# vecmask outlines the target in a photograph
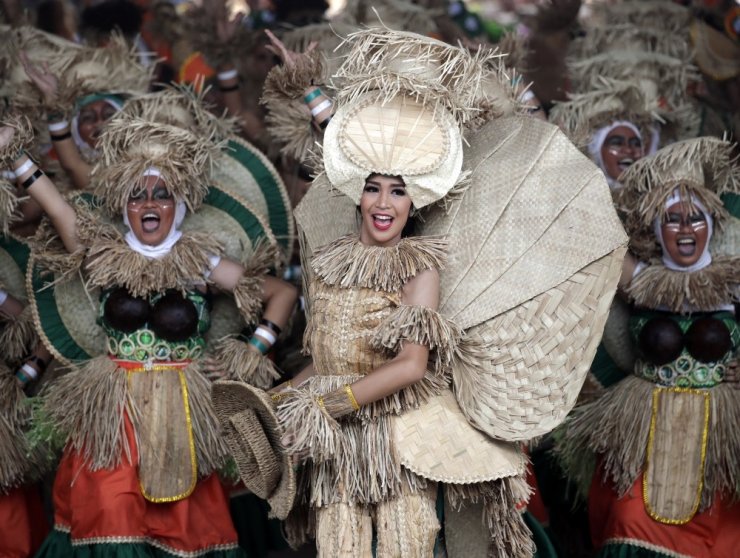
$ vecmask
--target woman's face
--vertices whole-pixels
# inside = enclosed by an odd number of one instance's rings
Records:
[[[696,263],[703,253],[707,245],[709,233],[708,223],[704,214],[697,210],[692,211],[690,205],[682,202],[676,202],[667,208],[661,226],[664,248],[672,260],[680,266],[687,267]]]
[[[126,210],[131,230],[141,243],[155,247],[164,241],[171,229],[175,218],[176,203],[161,177],[153,176],[145,176],[140,182],[141,189],[134,192],[127,202]]]
[[[103,100],[98,100],[83,106],[80,110],[77,118],[78,130],[81,139],[90,146],[95,148],[99,137],[106,122],[116,114],[116,109],[109,103]]]
[[[396,177],[374,174],[367,178],[360,201],[360,207],[362,219],[360,239],[363,244],[375,246],[391,246],[396,244],[400,241],[402,232],[408,220],[412,204],[403,181],[400,177]]]
[[[638,134],[631,128],[627,126],[617,126],[608,133],[601,147],[601,156],[604,166],[603,171],[612,179],[617,180],[622,173],[631,165],[644,156],[644,152],[642,142]]]

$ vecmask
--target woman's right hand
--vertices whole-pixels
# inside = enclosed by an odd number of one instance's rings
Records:
[[[8,126],[0,126],[0,149],[3,149],[9,145],[10,145],[13,140],[14,135],[16,130],[12,127]]]
[[[51,105],[56,101],[58,92],[59,81],[56,75],[49,71],[48,65],[45,61],[40,68],[32,63],[25,52],[21,51],[20,58],[25,71],[27,75],[41,93],[47,105]]]

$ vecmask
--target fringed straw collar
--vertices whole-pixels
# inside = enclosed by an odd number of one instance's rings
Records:
[[[711,265],[694,272],[673,271],[667,268],[659,261],[653,260],[649,266],[635,276],[625,291],[633,299],[636,305],[647,308],[665,308],[678,313],[688,313],[694,311],[708,311],[717,309],[724,305],[734,303],[740,294],[740,257],[732,256],[715,257]]]
[[[402,239],[397,245],[390,247],[365,246],[356,235],[348,235],[341,238],[317,251],[312,262],[312,269],[321,280],[330,285],[344,288],[361,287],[390,292],[399,292],[407,281],[423,271],[430,269],[442,269],[445,263],[447,244],[446,240],[438,237],[411,237]]]

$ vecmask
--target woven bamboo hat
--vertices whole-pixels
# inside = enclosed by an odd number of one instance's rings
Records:
[[[248,489],[259,497],[267,500],[275,517],[285,519],[292,508],[296,490],[296,480],[290,456],[282,450],[280,439],[282,433],[272,400],[268,394],[261,390],[245,383],[233,381],[218,381],[213,384],[212,395],[214,409],[223,429],[223,433],[237,466],[240,477]]]
[[[334,77],[340,84],[337,95],[338,109],[326,130],[324,141],[324,168],[333,186],[358,204],[366,177],[375,173],[402,177],[412,201],[418,209],[444,197],[462,177],[462,126],[473,121],[481,113],[482,83],[488,73],[487,63],[495,54],[480,51],[475,55],[435,40],[410,33],[375,28],[352,33],[347,39],[352,49]]]
[[[653,155],[642,159],[631,166],[621,177],[624,187],[617,200],[618,206],[626,213],[625,228],[630,237],[632,249],[644,262],[661,253],[653,229],[654,220],[662,216],[666,202],[677,188],[683,199],[690,200],[692,196],[699,200],[716,221],[722,222],[728,215],[720,196],[727,193],[740,193],[740,172],[733,154],[733,143],[712,137],[704,137],[675,143],[663,148]]]

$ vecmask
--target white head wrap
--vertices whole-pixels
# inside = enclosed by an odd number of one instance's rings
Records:
[[[93,158],[97,156],[97,150],[91,146],[81,138],[79,131],[79,125],[78,121],[79,111],[73,117],[70,129],[73,139],[78,148],[85,156]],[[106,97],[99,99],[107,103],[113,107],[118,111],[122,110],[122,105],[114,100]]]
[[[603,171],[610,188],[614,191],[621,189],[622,185],[618,181],[607,174],[601,153],[601,148],[609,133],[618,127],[624,126],[630,128],[640,139],[644,143],[641,132],[635,125],[628,121],[618,120],[608,125],[602,127],[596,130],[592,135],[588,146],[588,150],[591,158],[599,167]]]
[[[673,271],[688,272],[694,272],[702,269],[711,264],[712,259],[709,247],[713,232],[713,218],[702,203],[695,197],[691,195],[691,201],[703,214],[706,220],[708,228],[707,242],[699,259],[695,263],[690,266],[681,266],[674,261],[671,257],[665,246],[662,234],[662,220],[660,217],[656,218],[653,224],[655,234],[659,241],[662,249],[662,260],[665,267]],[[664,204],[665,209],[673,205],[682,201],[682,199],[677,188]]]
[[[175,216],[170,230],[164,240],[159,244],[155,246],[146,245],[140,241],[132,231],[128,217],[126,207],[123,211],[123,220],[128,230],[125,236],[125,241],[131,249],[144,256],[153,259],[157,259],[162,257],[169,253],[172,248],[182,235],[182,233],[179,229],[186,215],[187,207],[184,201],[176,201]],[[149,167],[142,173],[142,177],[151,176],[161,177],[160,171],[154,167]]]

